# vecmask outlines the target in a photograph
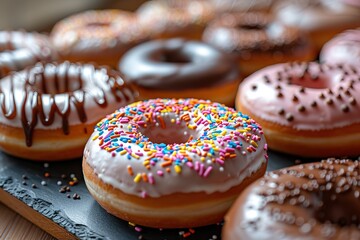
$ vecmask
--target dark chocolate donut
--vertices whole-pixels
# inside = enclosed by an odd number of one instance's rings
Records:
[[[321,162],[295,166],[271,172],[251,185],[242,193],[225,218],[225,223],[222,234],[223,240],[254,239],[308,239],[360,239],[360,231],[359,227],[360,221],[360,165],[358,161],[332,159],[328,159]]]
[[[222,52],[206,44],[195,41],[189,41],[181,39],[172,39],[170,40],[158,40],[145,43],[138,46],[127,52],[120,62],[119,67],[120,70],[128,80],[135,82],[139,86],[151,89],[182,89],[202,87],[232,81],[237,78],[238,72],[235,65],[231,63],[230,58]]]

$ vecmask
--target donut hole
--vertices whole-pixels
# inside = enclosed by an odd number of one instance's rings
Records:
[[[267,25],[258,23],[256,22],[252,23],[251,22],[247,23],[239,24],[235,27],[240,30],[241,30],[258,31],[263,30],[265,29]]]
[[[339,193],[335,193],[335,191],[326,191],[324,192],[320,192],[316,197],[319,201],[321,203],[319,208],[315,212],[315,218],[319,221],[323,223],[330,223],[338,225],[342,227],[352,225],[356,225],[356,226],[360,224],[360,208],[359,199],[355,197],[353,192],[351,191]]]
[[[88,28],[105,28],[110,26],[110,22],[89,22],[91,23],[87,23],[86,26]]]
[[[308,73],[301,77],[295,76],[293,76],[290,81],[291,84],[296,85],[307,88],[318,89],[325,89],[330,88],[333,86],[333,82],[330,81],[327,77],[323,76],[312,76],[312,75]]]
[[[183,123],[180,124],[172,123],[170,119],[163,117],[164,125],[160,124],[157,120],[157,123],[149,124],[145,127],[142,127],[138,130],[153,143],[159,144],[163,143],[166,144],[180,144],[185,143],[189,141],[189,139],[196,139],[201,135],[198,131],[190,129]]]
[[[183,53],[176,51],[172,51],[168,50],[170,51],[164,51],[160,59],[161,62],[169,63],[184,64],[191,63],[192,61],[190,57]]]
[[[66,64],[56,66],[54,65],[47,65],[45,69],[41,66],[34,68],[34,71],[30,73],[28,82],[31,89],[35,92],[42,94],[48,94],[52,95],[68,93],[74,92],[82,89],[83,80],[75,65],[71,65],[70,67]]]

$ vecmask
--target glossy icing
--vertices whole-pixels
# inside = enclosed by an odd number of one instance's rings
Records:
[[[128,194],[144,197],[157,197],[179,192],[183,193],[200,192],[212,193],[217,192],[224,192],[240,183],[267,162],[266,143],[260,126],[247,116],[223,105],[207,101],[191,99],[155,99],[146,101],[134,103],[109,115],[97,125],[84,150],[84,158],[102,181]]]
[[[250,111],[252,115],[274,123],[294,128],[300,130],[318,130],[338,128],[346,126],[360,122],[360,71],[351,66],[343,65],[334,65],[320,64],[313,62],[308,63],[287,63],[270,66],[259,71],[246,78],[239,88],[238,101],[246,108]]]
[[[360,29],[355,29],[351,30],[348,30],[338,35],[324,45],[321,51],[320,56],[320,61],[333,64],[340,63],[345,63],[360,66]]]
[[[0,123],[6,125],[19,128],[24,128],[26,142],[29,147],[32,143],[32,132],[36,129],[58,129],[62,127],[64,134],[67,134],[70,126],[77,125],[84,123],[96,123],[103,116],[107,113],[114,111],[120,105],[125,105],[135,100],[136,94],[122,79],[116,72],[105,68],[97,68],[89,64],[85,65],[65,63],[59,64],[38,64],[33,67],[23,71],[15,73],[0,80]]]
[[[267,240],[276,238],[280,240],[303,239],[311,240],[324,239],[360,239],[359,223],[360,219],[360,203],[359,199],[360,193],[359,183],[360,179],[360,166],[358,161],[330,159],[319,162],[295,166],[268,173],[244,191],[229,212],[225,219],[225,223],[222,234],[224,240],[250,239],[262,239]]]
[[[315,31],[318,29],[330,29],[336,27],[356,24],[360,26],[360,12],[358,8],[345,4],[341,1],[333,0],[306,0],[304,1],[285,1],[280,3],[275,9],[276,15],[279,20],[288,25],[298,27],[301,29],[309,31]]]
[[[18,31],[0,31],[0,77],[4,76],[10,71],[18,71],[23,69],[28,66],[32,65],[39,61],[43,61],[46,62],[51,61],[56,59],[56,55],[51,47],[49,42],[46,36],[38,33],[33,33]]]
[[[174,90],[181,89],[193,89],[198,87],[213,86],[219,84],[238,80],[238,72],[237,67],[226,54],[206,44],[195,41],[189,41],[182,39],[173,39],[169,40],[154,40],[137,46],[126,53],[120,62],[119,69],[127,79],[145,88],[162,89],[170,89]]]

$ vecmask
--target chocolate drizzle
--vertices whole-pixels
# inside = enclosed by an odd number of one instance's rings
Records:
[[[116,101],[127,103],[134,99],[135,93],[131,87],[122,80],[118,73],[109,69],[101,68],[96,68],[91,65],[81,65],[65,62],[61,64],[39,64],[22,72],[10,76],[9,84],[11,88],[7,91],[0,86],[0,101],[2,113],[7,119],[14,119],[17,115],[17,111],[16,106],[20,106],[20,117],[26,140],[26,145],[31,147],[33,139],[33,132],[39,121],[45,126],[51,126],[58,115],[61,119],[63,133],[67,135],[70,130],[69,115],[75,110],[81,123],[85,123],[87,120],[85,101],[90,99],[96,103],[99,107],[105,108],[108,104],[108,94],[111,94]],[[23,99],[17,99],[16,93],[17,89],[23,91]],[[71,71],[76,72],[76,77],[70,74]],[[89,70],[87,75],[84,72],[85,68]],[[6,99],[8,99],[9,103],[5,103]],[[17,104],[20,100],[21,104]]]

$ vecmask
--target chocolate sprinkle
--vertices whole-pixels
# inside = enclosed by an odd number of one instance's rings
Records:
[[[341,104],[341,110],[344,112],[349,112],[349,107],[347,105],[343,104],[342,106]]]

